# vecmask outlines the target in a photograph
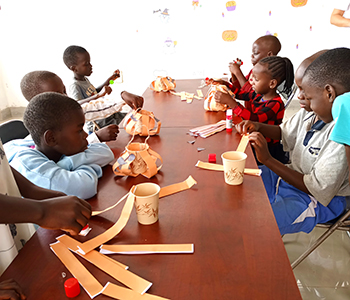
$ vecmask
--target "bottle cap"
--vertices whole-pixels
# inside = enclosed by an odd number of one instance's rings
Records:
[[[216,154],[214,153],[210,153],[212,154],[208,154],[208,162],[211,163],[216,163]]]
[[[78,280],[75,278],[69,278],[71,279],[67,279],[64,284],[66,296],[70,298],[72,298],[78,296],[80,293],[80,286]]]

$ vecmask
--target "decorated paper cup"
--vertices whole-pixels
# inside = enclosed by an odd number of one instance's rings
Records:
[[[152,183],[142,183],[137,185],[136,184],[136,188],[133,193],[135,197],[135,206],[137,217],[139,223],[145,225],[149,225],[154,223],[158,221],[159,201],[159,195],[160,189],[159,185]]]
[[[237,185],[242,184],[244,175],[245,164],[247,156],[245,153],[236,151],[227,151],[229,152],[224,152],[221,156],[223,162],[225,182],[230,185]]]

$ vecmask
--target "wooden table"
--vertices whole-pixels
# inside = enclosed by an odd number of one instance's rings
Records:
[[[203,100],[195,100],[191,105],[180,101],[180,97],[162,93],[155,93],[147,89],[144,94],[145,102],[144,108],[153,112],[163,122],[159,136],[153,136],[148,140],[151,148],[162,156],[164,161],[163,167],[157,175],[150,179],[140,176],[135,178],[127,177],[115,177],[110,166],[104,167],[104,174],[99,183],[97,196],[89,200],[94,210],[103,209],[113,204],[135,184],[148,181],[155,182],[162,187],[185,180],[191,174],[198,183],[189,190],[160,199],[159,222],[146,226],[138,224],[134,210],[128,223],[121,233],[107,244],[176,243],[194,243],[195,253],[191,254],[111,255],[111,257],[129,266],[129,270],[152,282],[149,293],[171,299],[211,300],[222,299],[296,300],[301,298],[285,249],[260,177],[246,175],[241,186],[230,186],[225,184],[222,172],[199,169],[194,166],[198,160],[207,161],[208,153],[217,153],[217,163],[221,163],[220,154],[226,150],[235,150],[241,137],[236,133],[229,134],[224,131],[205,139],[197,138],[194,144],[187,143],[194,138],[186,134],[190,128],[214,122],[224,118],[224,113],[205,112],[203,108]],[[71,277],[67,270],[50,250],[49,245],[63,232],[46,230],[40,228],[22,250],[0,279],[15,278],[23,288],[29,299],[65,299],[62,272]],[[85,241],[103,232],[118,220],[123,205],[90,220],[90,225],[93,229],[87,237],[78,237],[78,241]],[[99,281],[103,285],[110,281],[118,284],[114,279],[79,257],[78,258]],[[131,137],[122,129],[118,140],[109,144],[118,157]],[[200,80],[177,81],[177,91],[195,92]],[[249,146],[246,152],[248,156],[246,167],[256,169],[256,164]],[[89,299],[88,295],[83,291],[76,299]],[[111,299],[100,294],[96,299]],[[142,141],[145,139],[137,136],[134,141]],[[196,147],[204,147],[204,151],[198,152]]]

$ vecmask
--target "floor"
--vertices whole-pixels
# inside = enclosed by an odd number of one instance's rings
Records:
[[[336,231],[300,264],[294,270],[294,274],[302,296],[303,300],[341,300],[350,299],[350,239],[346,232]],[[320,228],[316,228],[309,234],[302,233],[286,235],[282,238],[289,258],[291,262],[295,261],[306,249],[309,245],[319,237],[325,230]],[[286,110],[284,118],[288,118],[300,109],[298,100],[293,100]]]

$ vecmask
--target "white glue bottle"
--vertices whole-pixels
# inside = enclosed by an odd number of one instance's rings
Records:
[[[227,109],[226,112],[226,131],[228,132],[232,132],[233,122],[233,114],[232,109]]]

